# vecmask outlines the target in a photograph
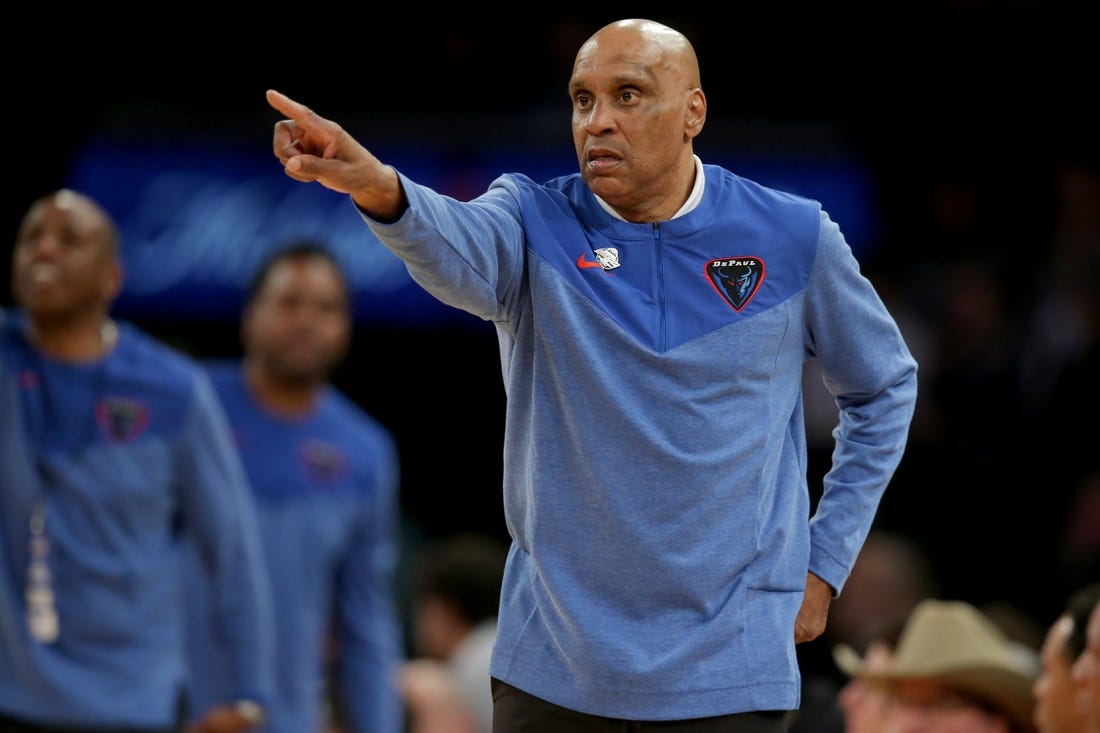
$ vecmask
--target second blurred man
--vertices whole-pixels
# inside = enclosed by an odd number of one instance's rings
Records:
[[[325,701],[336,701],[335,717],[349,733],[399,733],[404,721],[396,680],[403,642],[395,596],[394,575],[399,553],[398,510],[399,463],[396,442],[388,430],[330,384],[330,376],[348,350],[352,328],[348,289],[338,263],[326,250],[309,242],[279,250],[259,271],[248,294],[241,325],[243,360],[211,363],[210,372],[228,414],[257,503],[262,537],[275,600],[277,640],[277,692],[264,729],[270,733],[297,733],[320,730],[329,716]],[[220,670],[218,642],[210,636],[204,585],[194,566],[191,622],[192,700],[200,709]]]

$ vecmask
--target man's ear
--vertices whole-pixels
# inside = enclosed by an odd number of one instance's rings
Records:
[[[689,141],[695,137],[702,131],[706,117],[707,104],[705,96],[701,89],[697,88],[691,91],[685,118],[685,141]]]
[[[118,296],[121,290],[124,280],[124,269],[121,263],[117,259],[105,267],[100,282],[100,290],[105,302],[110,303],[114,301]]]

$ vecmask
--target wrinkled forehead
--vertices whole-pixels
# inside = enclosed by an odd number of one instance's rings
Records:
[[[606,31],[589,39],[578,51],[574,66],[574,76],[609,68],[637,69],[639,73],[668,64],[663,64],[665,49],[650,34],[638,32],[614,31]]]
[[[637,86],[641,87],[660,86],[675,74],[675,69],[671,66],[663,63],[660,53],[644,55],[634,51],[610,53],[596,53],[583,57],[579,57],[569,84],[570,89],[584,89],[617,88],[625,86]]]

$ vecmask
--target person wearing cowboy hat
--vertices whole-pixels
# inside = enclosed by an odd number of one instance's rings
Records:
[[[890,665],[870,665],[850,650],[838,649],[835,658],[842,671],[878,686],[888,694],[890,706],[886,728],[891,733],[1034,733],[1034,700],[1032,688],[1039,671],[1038,655],[1035,650],[1011,640],[980,610],[966,602],[928,599],[915,606],[900,633]]]

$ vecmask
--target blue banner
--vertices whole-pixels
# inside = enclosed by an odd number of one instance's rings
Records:
[[[330,248],[346,270],[353,291],[356,322],[361,325],[458,325],[482,322],[467,313],[440,304],[413,282],[402,263],[371,234],[348,197],[315,184],[305,185],[286,176],[267,145],[244,145],[231,140],[103,140],[93,141],[75,157],[70,173],[70,185],[96,198],[117,220],[126,275],[123,292],[114,308],[121,317],[137,314],[144,318],[233,319],[238,315],[246,286],[259,265],[273,250],[300,239],[311,239]],[[762,183],[819,200],[840,224],[857,255],[874,235],[872,189],[863,170],[851,161],[830,157],[791,157],[733,154],[704,158]],[[540,181],[577,169],[571,149],[552,154],[532,147],[521,151],[494,149],[484,156],[457,155],[441,146],[383,150],[376,145],[373,152],[417,181],[464,201],[480,194],[501,172],[523,172]]]

